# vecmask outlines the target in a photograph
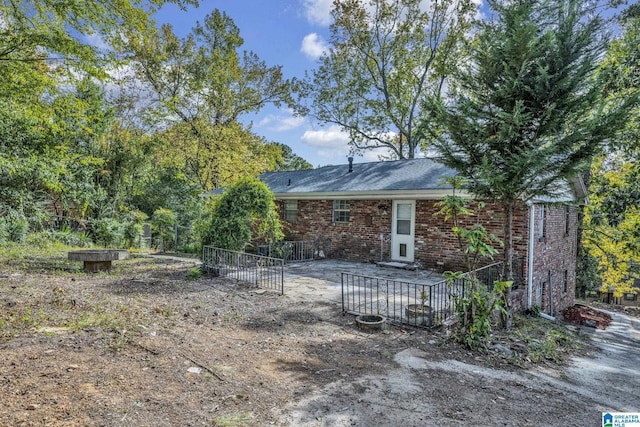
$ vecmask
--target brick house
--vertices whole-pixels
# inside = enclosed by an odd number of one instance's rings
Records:
[[[288,240],[312,240],[320,238],[331,238],[333,258],[367,262],[394,261],[418,264],[422,268],[440,271],[462,269],[462,257],[456,240],[451,231],[452,224],[436,214],[438,208],[434,205],[453,190],[449,185],[442,185],[442,178],[456,175],[454,171],[430,159],[419,159],[355,164],[330,166],[309,170],[264,173],[260,178],[275,195]],[[553,314],[574,303],[576,267],[578,210],[576,204],[585,195],[584,187],[577,183],[567,183],[561,195],[552,200],[535,200],[518,205],[514,218],[514,250],[522,264],[523,280],[513,292],[515,307],[522,308],[539,305],[544,313]],[[503,239],[501,206],[487,199],[486,207],[467,219],[469,225],[479,221],[492,233]]]

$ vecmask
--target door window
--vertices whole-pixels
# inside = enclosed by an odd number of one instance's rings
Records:
[[[396,221],[396,233],[403,235],[411,235],[411,204],[401,204],[397,204]]]

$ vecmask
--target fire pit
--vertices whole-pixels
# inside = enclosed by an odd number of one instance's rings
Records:
[[[386,318],[380,315],[361,315],[356,317],[355,321],[358,328],[361,330],[368,332],[375,332],[382,331],[386,329]]]

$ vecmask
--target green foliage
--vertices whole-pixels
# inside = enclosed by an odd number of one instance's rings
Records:
[[[513,221],[516,202],[544,196],[557,197],[568,180],[582,173],[592,157],[602,149],[603,142],[614,137],[624,125],[630,110],[637,101],[636,97],[604,98],[602,94],[605,80],[596,77],[597,66],[605,50],[607,41],[603,19],[581,0],[565,0],[559,1],[533,0],[521,2],[490,1],[494,19],[478,23],[478,31],[471,49],[471,62],[475,65],[462,70],[452,87],[452,102],[434,107],[435,117],[444,125],[444,134],[434,144],[442,162],[470,181],[469,189],[477,196],[498,201],[504,209],[504,255],[507,278],[513,279]],[[428,116],[423,127],[428,133],[433,118]],[[504,325],[510,327],[510,309]]]
[[[275,167],[294,168],[309,166],[287,147],[268,142],[253,133],[239,117],[259,110],[267,103],[278,105],[289,102],[289,82],[282,78],[280,66],[268,67],[253,53],[240,51],[243,41],[232,19],[216,10],[181,41],[168,26],[158,31],[150,15],[167,1],[117,0],[60,1],[8,0],[0,3],[0,179],[0,242],[25,239],[25,218],[33,241],[43,245],[58,242],[75,245],[90,245],[92,239],[102,246],[135,246],[142,222],[135,212],[140,210],[149,216],[170,205],[180,230],[188,231],[202,215],[204,203],[199,199],[204,191],[225,186],[241,176],[252,176]],[[135,69],[156,95],[154,104],[140,103],[130,81],[107,77],[107,72],[125,63],[136,54]],[[193,251],[198,249],[193,234],[181,233],[180,249]],[[174,242],[158,219],[160,245],[171,249]],[[106,92],[105,78],[119,90]],[[86,42],[89,38],[105,43],[104,48]],[[198,1],[176,0],[179,5],[194,4]],[[50,230],[50,223],[69,227]],[[45,58],[56,57],[55,67]],[[88,229],[90,234],[70,231]]]
[[[4,225],[4,229],[8,240],[12,242],[22,243],[25,239],[29,228],[29,224],[26,218],[22,215],[14,213],[8,216],[5,220]]]
[[[413,158],[421,144],[425,149],[431,134],[417,132],[418,117],[430,117],[430,101],[440,99],[443,85],[464,55],[464,39],[477,10],[472,0],[448,0],[427,2],[427,6],[419,0],[404,0],[396,1],[374,0],[367,2],[356,0],[334,1],[333,17],[335,22],[331,27],[331,50],[319,59],[319,66],[297,86],[300,97],[297,110],[304,115],[310,115],[322,122],[334,123],[349,133],[351,150],[357,151],[383,147],[395,158]]]
[[[178,38],[167,24],[159,30],[141,33],[129,39],[129,49],[137,58],[136,69],[140,79],[149,83],[159,101],[145,115],[167,131],[160,136],[163,152],[162,161],[180,171],[192,185],[203,191],[224,187],[242,176],[252,176],[274,167],[276,162],[282,159],[282,151],[269,144],[241,123],[241,116],[258,111],[267,104],[281,105],[290,102],[289,82],[283,79],[280,67],[269,67],[252,52],[239,52],[243,42],[238,28],[230,17],[215,9],[184,38]]]
[[[200,268],[191,268],[187,273],[187,279],[192,280],[196,280],[200,278],[202,274],[202,272]]]
[[[542,311],[541,307],[538,305],[533,305],[525,311],[525,315],[526,314],[533,317],[538,317]]]
[[[598,260],[585,249],[583,249],[579,255],[576,268],[576,296],[584,298],[589,292],[600,290],[602,283],[602,279],[598,270]]]
[[[571,350],[581,349],[583,345],[576,335],[569,330],[562,324],[552,323],[547,320],[540,318],[536,312],[536,306],[534,306],[528,316],[516,316],[514,323],[516,327],[512,337],[526,346],[527,357],[531,362],[538,363],[547,361],[562,362],[571,354]]]
[[[5,0],[0,3],[0,14],[3,24],[0,34],[0,73],[6,72],[2,67],[10,67],[13,72],[21,75],[28,74],[27,70],[34,68],[48,68],[46,59],[51,57],[62,58],[61,64],[57,68],[58,74],[62,70],[69,71],[69,76],[80,74],[78,70],[98,76],[105,76],[103,66],[114,59],[86,40],[96,35],[116,49],[128,32],[145,32],[154,25],[149,14],[167,1],[161,0],[142,1],[138,0],[94,0],[76,1],[38,0]],[[14,79],[14,89],[27,86],[26,82]],[[39,70],[34,74],[40,76],[46,74]],[[185,0],[178,3],[197,3]]]
[[[94,239],[97,244],[106,248],[107,247],[119,246],[123,237],[123,227],[121,222],[115,219],[106,217],[108,218],[97,219],[92,221],[92,228]]]
[[[451,287],[456,280],[465,280],[467,288],[471,290],[465,295],[454,295],[455,311],[458,321],[456,325],[455,336],[456,340],[473,349],[483,346],[489,340],[492,328],[492,320],[496,314],[504,314],[507,308],[506,299],[506,292],[512,285],[512,281],[495,281],[491,291],[472,274],[464,274],[460,272],[448,272],[444,273],[445,278]]]
[[[253,240],[274,241],[281,240],[283,236],[282,229],[272,194],[265,184],[256,179],[250,178],[244,178],[239,180],[226,190],[212,206],[211,216],[202,233],[202,245],[210,245],[231,250],[242,250],[247,244]]]
[[[507,307],[506,291],[512,286],[512,281],[495,281],[491,291],[476,277],[474,272],[478,267],[481,260],[490,260],[498,252],[493,245],[503,243],[495,235],[489,234],[483,226],[477,223],[469,227],[462,227],[463,219],[475,214],[469,207],[469,199],[459,196],[458,191],[467,183],[466,179],[459,177],[449,177],[444,181],[452,186],[452,194],[446,196],[435,205],[439,209],[434,215],[444,216],[445,220],[452,222],[452,231],[457,240],[459,248],[464,257],[467,273],[446,271],[443,275],[452,288],[454,283],[465,280],[466,295],[453,295],[456,314],[458,321],[456,329],[456,339],[470,348],[476,348],[485,342],[489,337],[491,330],[491,318],[497,311],[504,313]],[[476,208],[481,210],[485,207],[484,203],[479,202]]]
[[[467,271],[472,271],[478,268],[480,260],[491,260],[498,251],[493,245],[502,245],[502,241],[496,236],[488,232],[484,226],[477,222],[469,227],[462,227],[463,218],[472,216],[474,212],[469,206],[470,200],[459,195],[459,191],[468,183],[468,180],[462,177],[457,176],[455,177],[447,177],[442,180],[446,183],[452,186],[452,194],[445,195],[442,200],[434,204],[438,210],[434,215],[444,217],[445,221],[452,221],[452,231],[457,240],[459,248],[463,254]],[[484,202],[477,202],[477,209],[482,210],[485,206]]]
[[[578,278],[583,292],[596,289],[606,292],[613,292],[618,298],[625,293],[635,293],[634,280],[640,278],[640,208],[640,108],[636,107],[626,124],[624,131],[608,146],[605,154],[593,160],[590,175],[590,201],[585,210],[582,238],[584,249]],[[622,26],[623,34],[613,42],[600,69],[601,78],[607,82],[606,91],[608,97],[612,99],[626,98],[637,96],[640,78],[640,17],[638,5],[632,5],[623,15]]]
[[[143,223],[149,218],[145,213],[138,210],[134,210],[125,215],[125,220],[123,224],[123,229],[124,247],[130,248],[136,246],[139,238],[143,231]]]
[[[175,226],[177,222],[177,219],[174,212],[165,208],[158,208],[153,214],[151,220],[152,228],[152,232],[155,236],[158,248],[162,251],[168,251],[174,249],[175,237]]]
[[[272,143],[276,148],[280,150],[281,154],[281,159],[277,159],[273,171],[301,170],[309,169],[313,169],[313,166],[303,158],[295,154],[290,147],[284,144],[276,143]]]

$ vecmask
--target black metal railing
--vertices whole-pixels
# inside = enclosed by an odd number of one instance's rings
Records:
[[[342,309],[344,313],[350,313],[360,315],[382,315],[390,322],[422,327],[427,327],[439,325],[449,317],[454,308],[452,294],[464,294],[465,281],[461,280],[451,286],[445,281],[432,284],[422,284],[391,279],[365,276],[347,273],[342,273]]]
[[[202,257],[202,268],[204,272],[218,276],[230,277],[237,280],[255,285],[261,288],[272,289],[284,294],[284,261],[281,259],[252,254],[241,252],[222,249],[211,246],[204,246]]]
[[[360,315],[380,315],[386,317],[389,322],[421,327],[428,327],[440,325],[453,315],[455,307],[455,297],[463,297],[471,288],[472,275],[489,288],[493,288],[493,283],[501,277],[502,263],[498,262],[448,280],[444,280],[431,284],[425,284],[401,281],[392,279],[366,276],[348,273],[342,273],[341,277],[342,285],[342,312]]]
[[[283,259],[286,262],[307,261],[328,258],[331,252],[331,239],[317,239],[315,240],[287,241],[275,242],[258,246],[257,253],[264,256]]]

